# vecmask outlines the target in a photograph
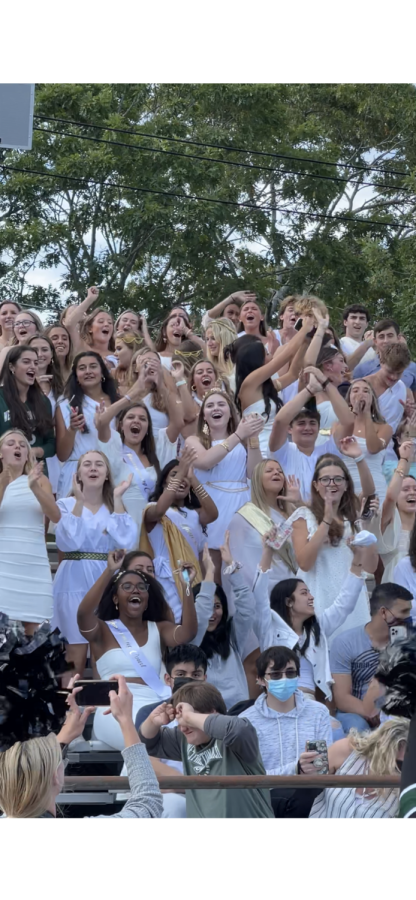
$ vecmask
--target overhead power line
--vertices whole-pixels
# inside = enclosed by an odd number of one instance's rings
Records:
[[[64,131],[57,131],[53,129],[35,126],[34,130],[47,135],[49,134],[94,142],[127,148],[134,151],[140,152],[157,153],[187,159],[220,164],[233,167],[256,170],[283,175],[304,176],[316,179],[376,188],[381,186],[367,181],[359,181],[347,178],[304,172],[294,172],[290,170],[272,167],[221,159],[217,157],[204,156],[186,153],[154,147],[140,146],[123,142]],[[411,188],[392,185],[382,185],[384,190],[389,190],[410,192]],[[137,133],[136,137],[141,136]]]
[[[402,171],[374,166],[363,166],[354,164],[335,162],[307,157],[303,157],[264,151],[235,147],[229,145],[195,141],[190,139],[172,138],[145,132],[119,128],[107,125],[106,126],[55,117],[48,117],[35,115],[34,118],[43,121],[57,122],[74,125],[84,128],[91,128],[136,136],[141,136],[159,140],[203,147],[260,156],[291,160],[297,162],[303,162],[335,167],[346,166],[357,171],[374,171],[380,174],[394,174],[403,177],[407,177],[408,173]]]
[[[378,220],[357,218],[343,215],[334,215],[302,211],[273,206],[260,206],[242,201],[232,201],[196,195],[188,195],[182,192],[172,191],[141,187],[114,182],[103,182],[50,172],[42,172],[38,170],[0,163],[0,168],[18,173],[24,173],[37,176],[76,182],[84,186],[113,187],[119,190],[126,190],[139,193],[144,193],[164,196],[191,201],[205,202],[220,205],[245,208],[260,212],[279,212],[285,216],[295,215],[306,218],[329,220],[340,222],[387,227],[407,227],[408,223],[404,222],[387,222]]]

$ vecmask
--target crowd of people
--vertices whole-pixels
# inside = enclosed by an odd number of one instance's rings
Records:
[[[409,721],[383,713],[383,689],[376,677],[379,655],[403,626],[411,632],[416,615],[416,369],[398,322],[388,318],[371,324],[368,310],[355,303],[344,310],[341,329],[318,297],[289,295],[280,305],[278,329],[267,328],[264,309],[254,293],[238,290],[204,314],[198,335],[184,306],[173,307],[157,333],[150,333],[143,313],[124,309],[116,320],[99,302],[99,289],[89,288],[85,301],[66,307],[58,321],[45,328],[37,315],[13,302],[0,302],[0,612],[23,625],[28,638],[47,620],[65,637],[68,670],[61,683],[68,691],[69,715],[60,735],[33,739],[0,753],[0,807],[6,816],[53,816],[63,776],[62,749],[81,736],[89,716],[96,741],[123,754],[132,795],[119,815],[161,817],[392,817],[399,813],[398,789],[302,788],[302,774],[398,775],[408,742]],[[292,789],[197,790],[159,792],[157,778],[166,775],[295,775],[300,785]],[[75,702],[77,680],[87,671],[97,680],[118,680],[118,692],[109,694],[109,707],[83,710]],[[43,781],[21,788],[22,772],[35,769],[44,755]],[[53,578],[48,555],[49,542],[55,541],[60,562]]]

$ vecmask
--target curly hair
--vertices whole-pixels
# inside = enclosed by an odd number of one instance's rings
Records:
[[[166,621],[172,622],[172,614],[163,593],[161,586],[157,580],[149,575],[129,569],[120,569],[120,571],[113,576],[103,593],[96,612],[98,619],[106,621],[119,617],[119,610],[114,601],[117,591],[118,584],[123,576],[128,574],[140,577],[147,587],[148,591],[148,605],[142,616],[143,621],[159,622]]]
[[[359,732],[353,728],[349,734],[349,739],[353,749],[358,754],[367,761],[368,775],[389,775],[398,774],[400,770],[397,765],[397,755],[401,745],[408,740],[410,721],[404,718],[395,717],[386,721],[378,728],[372,731]],[[387,795],[397,789],[387,788],[377,788],[379,796]]]

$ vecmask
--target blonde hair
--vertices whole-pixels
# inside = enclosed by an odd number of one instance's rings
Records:
[[[81,464],[84,458],[91,453],[95,453],[101,456],[106,465],[107,473],[107,477],[103,485],[102,490],[103,502],[112,514],[114,511],[114,499],[113,495],[114,489],[114,485],[111,473],[110,464],[108,458],[102,451],[93,449],[87,451],[79,457],[76,472],[76,476],[78,476]],[[73,491],[71,490],[68,496],[73,496]]]
[[[270,518],[270,506],[267,500],[265,491],[263,485],[263,476],[267,464],[271,462],[276,463],[281,469],[284,478],[282,490],[282,494],[286,496],[287,488],[287,482],[282,468],[276,459],[265,459],[256,465],[251,476],[251,502],[264,512]],[[288,517],[290,513],[287,502],[279,499],[277,495],[277,507],[284,517]]]
[[[117,366],[114,372],[114,377],[117,382],[130,388],[134,382],[134,378],[132,381],[132,363],[136,353],[143,347],[144,339],[138,332],[121,332],[116,334],[115,343],[122,342],[133,352],[134,356],[133,355],[127,370],[119,370],[119,366]]]
[[[160,360],[160,356],[157,350],[152,350],[149,346],[145,345],[135,352],[132,358],[129,370],[129,374],[127,382],[129,388],[137,381],[138,376],[135,370],[135,364],[137,359],[149,354],[156,356]],[[163,399],[158,391],[156,386],[153,386],[150,391],[152,398],[152,408],[161,412],[168,413]],[[166,384],[165,375],[166,371],[162,366],[162,375],[164,383]]]
[[[362,378],[358,378],[353,381],[350,386],[347,393],[346,400],[347,404],[351,407],[350,398],[351,391],[354,386],[359,382],[363,383],[367,386],[370,391],[372,397],[371,408],[370,410],[372,419],[375,424],[385,424],[386,422],[385,418],[382,415],[379,406],[377,397],[372,386],[366,379]]]
[[[233,323],[228,318],[218,318],[210,323],[206,328],[205,337],[207,338],[208,330],[212,331],[213,336],[219,345],[218,356],[214,361],[210,350],[207,346],[207,359],[211,362],[215,362],[219,371],[220,375],[228,376],[232,374],[234,366],[230,358],[224,359],[224,352],[225,348],[237,339],[237,331]]]
[[[114,320],[112,314],[107,310],[103,308],[98,308],[86,316],[81,322],[79,328],[79,333],[80,337],[90,348],[93,344],[90,328],[95,318],[100,314],[106,314],[112,319],[113,325],[113,331],[108,342],[108,350],[114,353],[115,345],[115,341]]]
[[[398,774],[399,770],[397,766],[397,755],[400,744],[408,741],[409,725],[408,719],[396,717],[384,722],[379,728],[372,731],[360,733],[354,729],[350,730],[349,739],[353,750],[368,762],[368,774],[376,776]],[[389,794],[394,788],[376,789],[380,796]]]
[[[29,474],[33,466],[31,459],[31,447],[25,435],[21,430],[17,429],[10,429],[0,437],[0,453],[4,442],[9,436],[13,434],[17,434],[24,439],[27,448],[28,454],[28,458],[23,470],[23,474]],[[3,470],[3,460],[4,459],[0,458],[0,474]]]
[[[51,733],[46,736],[34,738],[24,742],[17,742],[7,750],[0,753],[0,807],[5,815],[12,818],[36,818],[42,815],[47,809],[50,799],[53,778],[62,760],[61,750],[55,734]]]

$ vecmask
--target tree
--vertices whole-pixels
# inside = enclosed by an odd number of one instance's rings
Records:
[[[279,298],[289,291],[314,291],[333,308],[335,317],[348,302],[366,302],[374,315],[398,307],[405,327],[414,330],[409,313],[412,295],[415,230],[415,195],[414,190],[416,93],[414,85],[133,84],[39,85],[36,92],[36,115],[33,148],[30,153],[1,152],[6,165],[47,173],[47,177],[5,169],[0,186],[0,246],[6,271],[0,275],[0,295],[22,296],[28,292],[25,276],[32,265],[63,266],[62,288],[82,296],[88,283],[104,284],[103,300],[115,312],[131,304],[147,310],[154,323],[177,301],[188,303],[195,316],[234,289],[251,287],[265,300],[272,316]],[[55,310],[61,301],[51,290],[37,290],[37,304]],[[246,148],[245,152],[167,141],[173,137],[208,144]],[[185,195],[206,197],[219,203],[183,199]],[[50,117],[83,123],[79,125],[52,122]],[[161,138],[115,132],[116,128]],[[87,126],[91,123],[104,126],[102,131]]]

